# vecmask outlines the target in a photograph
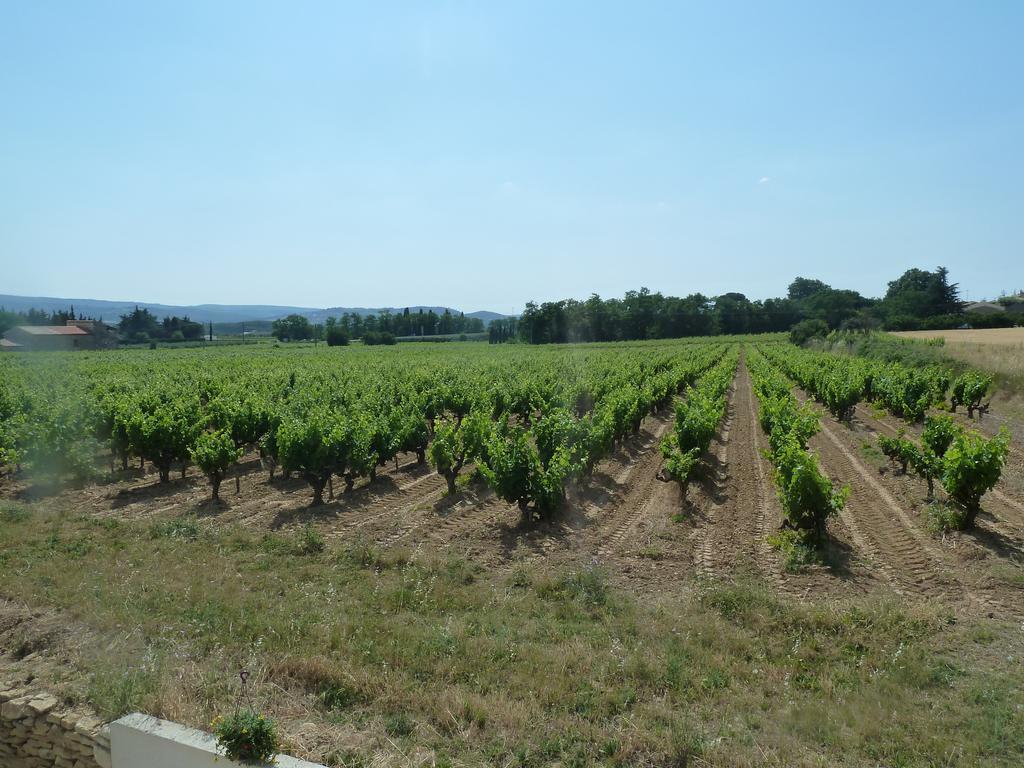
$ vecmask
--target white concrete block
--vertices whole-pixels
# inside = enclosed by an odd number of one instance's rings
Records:
[[[241,764],[229,761],[220,754],[214,736],[208,733],[139,713],[133,713],[110,724],[110,740],[111,768],[246,768]],[[275,761],[276,768],[325,768],[319,765],[280,754]]]

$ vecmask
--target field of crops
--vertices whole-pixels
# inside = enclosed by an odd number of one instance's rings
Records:
[[[321,637],[321,606],[343,598],[319,584],[316,621],[303,630],[323,644],[309,647],[268,630],[283,608],[268,593],[254,598],[269,617],[195,618],[191,608],[165,613],[179,596],[160,598],[164,578],[199,600],[222,569],[277,593],[297,610],[341,554],[382,577],[432,557],[456,558],[494,590],[530,584],[549,600],[536,574],[564,573],[589,601],[594,578],[661,607],[710,584],[761,585],[779,599],[857,613],[894,599],[902,611],[929,610],[1018,632],[1024,615],[1024,454],[988,407],[993,385],[988,376],[803,350],[770,338],[729,338],[545,348],[459,344],[420,347],[315,349],[310,347],[18,355],[0,358],[0,444],[6,517],[0,520],[2,597],[65,612],[104,635],[134,626],[157,648],[167,626],[190,639],[171,667],[206,669],[254,656],[271,683],[294,693],[286,719],[323,718],[320,688],[295,691],[298,657],[330,665],[353,651],[359,634]],[[197,724],[216,709],[192,684],[190,695],[149,692],[148,707]],[[451,575],[450,565],[432,578],[401,585],[397,612],[403,612]],[[683,706],[662,683],[637,682],[626,711],[645,702]],[[263,547],[276,565],[239,563],[231,553]],[[353,706],[364,720],[379,696],[364,692]],[[665,750],[665,735],[653,727],[644,754]],[[825,747],[780,745],[778,755],[805,755]],[[529,695],[491,682],[480,695]],[[325,760],[326,741],[312,740],[303,753]],[[819,679],[806,693],[811,707],[824,696]],[[409,648],[388,661],[396,671],[408,662]],[[197,573],[167,558],[196,558]],[[281,574],[295,569],[305,574],[293,585]],[[229,662],[212,649],[234,648]]]

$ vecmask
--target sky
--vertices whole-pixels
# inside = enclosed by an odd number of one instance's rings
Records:
[[[741,292],[753,299],[781,295],[797,274],[877,297],[906,268],[945,265],[971,299],[1024,287],[1024,2],[898,2],[420,2],[55,2],[0,3],[0,293],[193,304],[250,303],[308,306],[398,306],[425,304],[518,313],[526,301],[619,295],[642,286],[668,294]]]

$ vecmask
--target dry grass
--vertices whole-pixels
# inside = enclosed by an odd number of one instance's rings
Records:
[[[994,621],[953,623],[941,605],[913,605],[883,593],[848,602],[786,599],[752,583],[671,583],[661,597],[639,599],[611,586],[600,566],[557,571],[538,566],[488,572],[447,552],[389,553],[354,544],[308,552],[297,538],[215,527],[202,519],[171,527],[148,522],[97,520],[39,502],[0,514],[0,592],[47,609],[96,640],[62,664],[61,694],[89,701],[109,717],[135,707],[201,727],[234,704],[238,668],[252,670],[259,705],[279,721],[295,753],[336,766],[499,766],[1011,765],[1024,760],[1024,671],[1015,661],[1024,651],[1021,629]]]
[[[945,356],[962,362],[974,368],[994,374],[997,379],[996,398],[1005,414],[1018,419],[1024,418],[1024,327],[992,329],[900,332],[892,335],[921,340],[940,338],[945,340],[942,350]]]
[[[994,373],[1009,380],[1024,381],[1024,327],[1012,328],[969,330],[901,332],[893,335],[919,339],[942,338],[946,340],[943,349],[945,355],[964,362],[973,367]]]
[[[1009,328],[975,329],[936,330],[893,332],[894,336],[916,339],[925,339],[944,338],[947,344],[999,345],[1009,347],[1019,351],[1024,349],[1024,327]]]

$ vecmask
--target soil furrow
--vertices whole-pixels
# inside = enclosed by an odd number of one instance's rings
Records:
[[[711,467],[712,502],[705,511],[704,524],[699,534],[699,545],[695,559],[695,565],[699,575],[709,578],[719,575],[721,570],[730,568],[737,559],[736,536],[741,534],[743,526],[737,525],[736,504],[739,493],[735,485],[735,476],[729,462],[732,426],[736,416],[735,397],[739,372],[737,371],[730,386],[726,414],[720,429],[717,447],[713,454],[714,461]],[[720,489],[724,485],[724,498]],[[727,519],[732,525],[726,524]]]
[[[998,485],[987,494],[985,505],[996,520],[997,527],[1000,523],[1009,526],[1018,537],[1024,530],[1024,504],[1012,498],[997,486],[1005,483],[1006,468],[1004,468],[1004,476]],[[894,425],[886,419],[875,414],[862,404],[857,406],[856,415],[859,421],[868,430],[874,432],[871,425],[876,424],[894,436],[902,428],[919,438],[922,428],[916,425],[907,425],[901,423],[899,427]],[[997,506],[998,515],[991,508]],[[991,499],[997,500],[995,505],[991,504]]]
[[[655,478],[663,460],[658,447],[661,439],[671,426],[671,421],[667,421],[657,427],[653,439],[644,446],[644,453],[625,470],[615,478],[616,486],[625,488],[625,496],[615,509],[614,516],[604,525],[600,525],[598,554],[604,556],[613,555],[627,539],[627,535],[638,523],[643,516],[659,481]],[[605,511],[598,509],[598,515],[606,515]]]
[[[756,513],[753,530],[757,559],[762,566],[762,570],[778,590],[790,591],[780,572],[780,565],[777,556],[768,542],[768,535],[773,528],[777,528],[781,517],[780,511],[773,508],[770,500],[774,497],[765,471],[759,424],[751,381],[744,356],[740,361],[742,379],[740,389],[746,401],[747,411],[748,439],[744,441],[749,447],[747,461],[754,467],[757,480],[756,492],[757,496]]]
[[[930,536],[913,521],[902,506],[851,451],[829,426],[830,417],[822,412],[821,416],[823,441],[816,439],[822,450],[826,465],[833,470],[844,465],[844,477],[851,485],[851,496],[847,504],[850,523],[859,528],[863,536],[870,539],[872,549],[894,570],[886,570],[887,575],[894,576],[910,589],[930,596],[945,595],[955,600],[963,596],[980,608],[1006,615],[1011,613],[1003,602],[965,582],[963,574],[955,574],[951,563]]]

